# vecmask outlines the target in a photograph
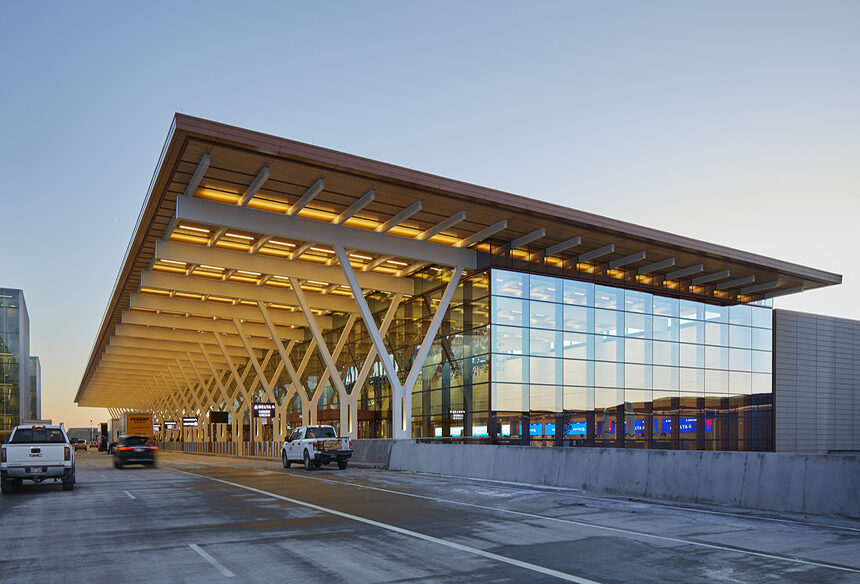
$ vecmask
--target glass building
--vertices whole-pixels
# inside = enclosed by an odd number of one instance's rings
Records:
[[[75,398],[78,405],[110,407],[112,416],[147,403],[159,421],[187,417],[227,419],[198,429],[194,441],[277,440],[298,424],[329,423],[352,438],[387,438],[565,447],[726,450],[773,450],[776,432],[790,442],[792,434],[775,430],[780,404],[773,387],[802,376],[780,376],[772,298],[841,283],[841,275],[586,212],[264,134],[176,114]],[[256,401],[274,405],[275,416],[264,422],[252,416]],[[801,418],[785,416],[783,423],[796,426]]]
[[[31,362],[29,352],[29,318],[22,290],[0,288],[0,435],[6,436],[20,421],[31,418]]]

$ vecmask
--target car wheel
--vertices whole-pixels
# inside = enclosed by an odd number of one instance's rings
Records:
[[[338,468],[341,470],[345,470],[347,467],[348,462],[346,461],[338,461]]]
[[[10,480],[4,479],[0,479],[0,492],[5,494],[14,492],[15,487]]]
[[[282,463],[284,468],[286,469],[290,468],[291,464],[291,463],[288,459],[285,450],[282,454]]]
[[[116,461],[114,461],[114,468],[118,469],[122,469],[123,467],[123,465]]]
[[[304,467],[306,471],[311,471],[314,469],[314,465],[309,456],[308,451],[305,451],[303,457]]]

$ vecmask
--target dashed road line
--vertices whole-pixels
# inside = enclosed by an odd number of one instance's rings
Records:
[[[122,491],[131,499],[134,500],[137,498],[127,490]]]

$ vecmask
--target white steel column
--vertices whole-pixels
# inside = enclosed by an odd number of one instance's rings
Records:
[[[391,358],[386,349],[369,307],[357,280],[347,255],[342,245],[337,244],[333,246],[343,270],[348,280],[350,288],[372,340],[376,348],[392,388],[392,418],[393,438],[398,439],[411,438],[411,428],[407,428],[406,406],[411,409],[411,393],[436,334],[455,292],[463,271],[463,265],[456,266],[426,333],[418,353],[407,376],[405,384],[400,383]]]

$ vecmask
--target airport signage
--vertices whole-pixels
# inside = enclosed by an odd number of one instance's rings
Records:
[[[275,414],[275,410],[276,406],[272,403],[253,403],[253,413],[254,417],[259,418],[273,418]]]
[[[157,423],[154,423],[153,426],[153,430],[154,432],[158,432],[161,431],[161,424]]]
[[[229,412],[223,411],[209,411],[209,419],[211,423],[221,423],[225,424],[229,422]]]
[[[165,429],[170,430],[176,429],[177,425],[177,421],[167,420],[165,422],[164,420],[164,425]]]
[[[198,419],[195,417],[183,417],[182,420],[182,426],[185,427],[198,427]]]

